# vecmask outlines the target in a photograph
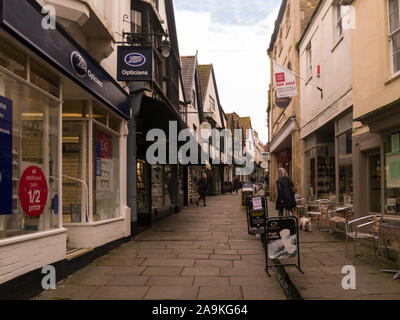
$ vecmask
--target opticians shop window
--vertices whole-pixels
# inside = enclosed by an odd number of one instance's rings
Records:
[[[0,70],[0,190],[1,194],[0,211],[0,239],[40,232],[46,230],[54,229],[59,227],[58,210],[58,168],[59,164],[58,153],[58,129],[60,125],[58,115],[60,108],[60,103],[57,99],[43,94],[14,77],[10,76]],[[23,71],[22,64],[17,64],[11,69]],[[4,60],[4,55],[0,55]]]

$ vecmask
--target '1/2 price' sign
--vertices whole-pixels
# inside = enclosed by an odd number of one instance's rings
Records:
[[[27,215],[33,218],[39,217],[43,212],[45,208],[47,200],[48,195],[48,191],[47,182],[45,177],[41,169],[35,166],[31,166],[26,169],[23,173],[20,180],[19,187],[19,196],[22,208]]]

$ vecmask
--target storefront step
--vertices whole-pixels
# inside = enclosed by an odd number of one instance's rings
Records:
[[[88,253],[92,252],[95,250],[92,248],[89,248],[85,249],[74,249],[68,250],[66,258],[69,262],[70,261]]]

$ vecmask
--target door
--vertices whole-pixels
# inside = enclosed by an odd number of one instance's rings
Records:
[[[382,175],[381,158],[380,153],[375,153],[368,156],[368,173],[369,189],[368,187],[369,209],[368,207],[370,213],[381,213],[381,206],[382,202],[381,195],[382,195],[381,190],[381,179]]]

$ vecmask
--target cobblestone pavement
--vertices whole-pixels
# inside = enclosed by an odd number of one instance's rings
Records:
[[[393,274],[383,273],[380,270],[397,270],[398,266],[391,262],[380,257],[376,257],[372,248],[363,244],[359,244],[357,248],[357,254],[361,255],[354,258],[353,243],[350,241],[347,256],[345,253],[345,234],[337,233],[322,232],[318,231],[317,224],[313,222],[313,232],[307,232],[300,231],[300,243],[301,263],[304,275],[299,272],[296,268],[290,267],[284,267],[290,279],[301,295],[303,299],[346,300],[376,300],[380,299],[389,300],[400,300],[400,280],[393,280]],[[356,288],[347,290],[342,289],[342,279],[347,275],[342,273],[342,268],[347,265],[354,266],[356,273]],[[269,206],[272,215],[276,215],[273,205],[270,201]]]
[[[207,207],[194,207],[188,208],[157,223],[150,229],[138,235],[134,240],[124,244],[95,260],[89,265],[57,284],[56,290],[46,291],[35,299],[108,299],[113,300],[140,299],[161,300],[166,299],[205,300],[281,300],[286,299],[278,282],[274,277],[268,278],[265,273],[265,264],[264,251],[260,240],[247,233],[246,213],[240,209],[240,195],[223,195],[207,198]]]

